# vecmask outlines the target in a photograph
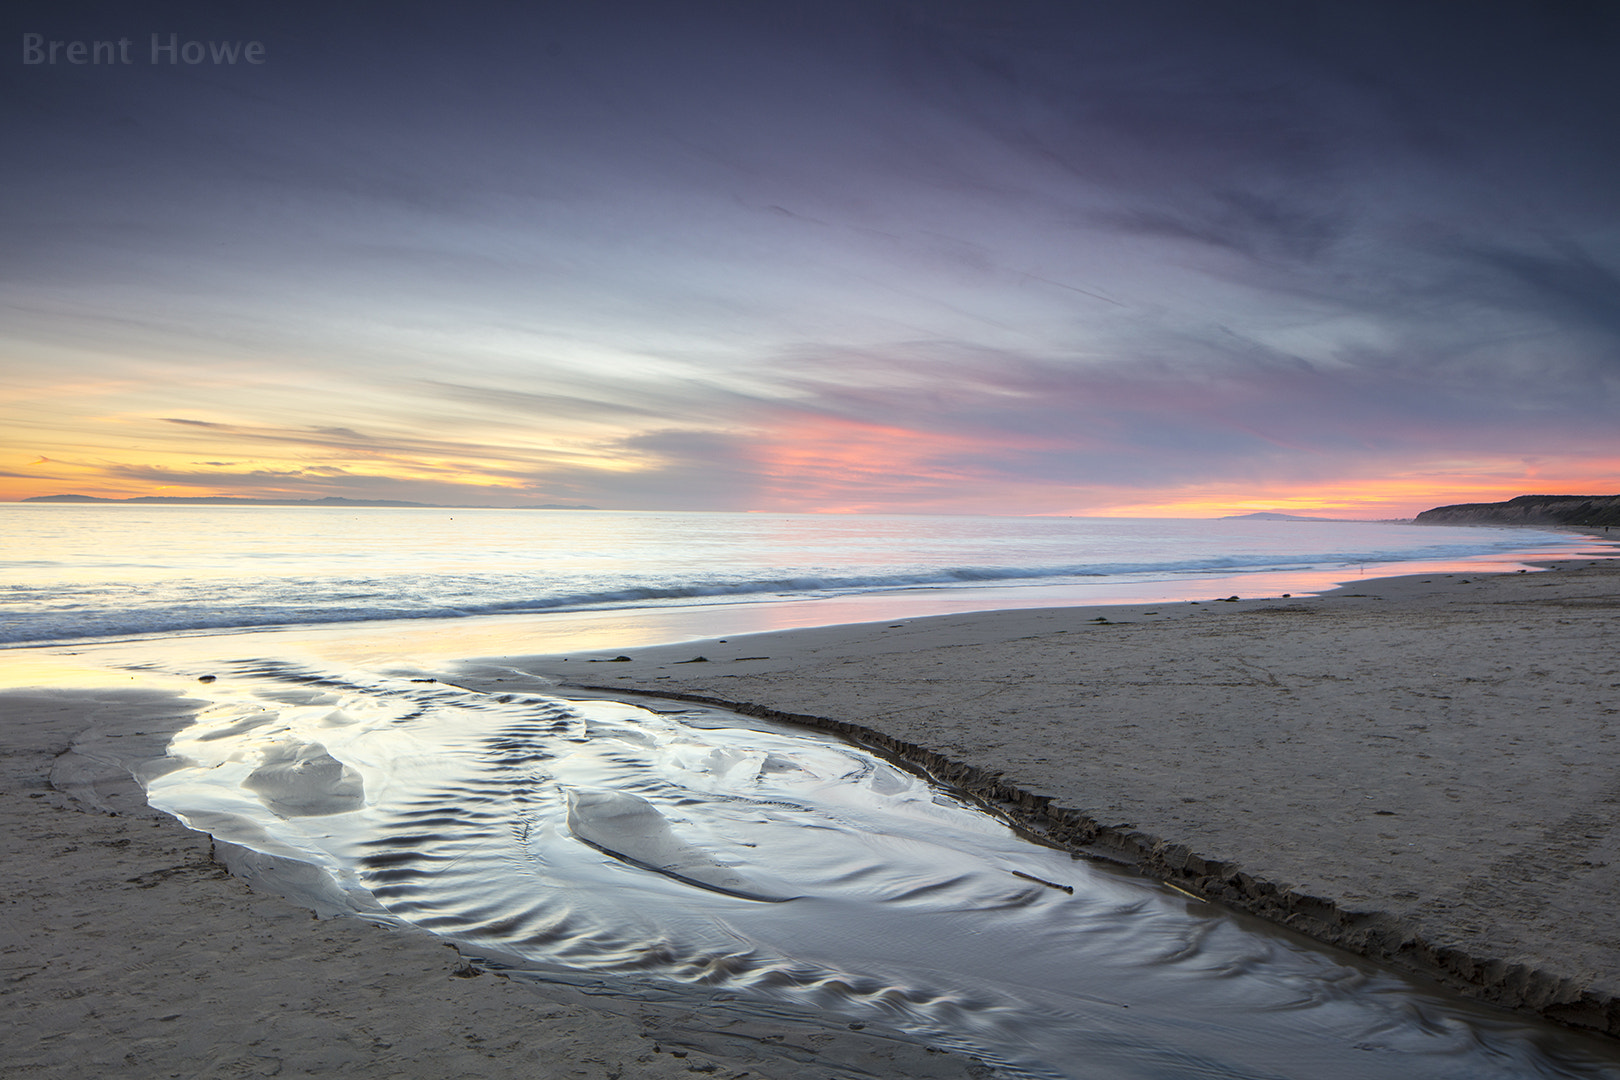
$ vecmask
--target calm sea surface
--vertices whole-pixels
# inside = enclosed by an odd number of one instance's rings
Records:
[[[413,619],[882,598],[929,600],[936,611],[1210,595],[1211,582],[1252,579],[1251,596],[1283,590],[1302,573],[1324,583],[1374,571],[1391,573],[1430,563],[1501,559],[1514,553],[1576,552],[1584,541],[1572,535],[1521,529],[1430,527],[1366,522],[964,517],[334,508],[19,505],[0,506],[0,643],[12,645],[115,636]],[[870,618],[890,617],[878,604]]]

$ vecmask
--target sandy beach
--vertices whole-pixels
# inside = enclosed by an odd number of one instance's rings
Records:
[[[1031,829],[1367,956],[1434,977],[1477,997],[1620,1035],[1620,837],[1614,808],[1620,801],[1620,562],[1582,561],[1539,573],[1369,579],[1321,597],[1027,610],[730,637],[658,648],[476,661],[454,677],[468,687],[685,695],[837,729],[914,762],[1019,816]],[[480,1076],[824,1076],[973,1076],[984,1071],[970,1060],[863,1033],[741,1023],[668,1003],[602,999],[571,986],[523,984],[474,969],[432,937],[312,914],[225,874],[204,837],[145,807],[134,782],[99,756],[95,739],[66,754],[79,732],[160,746],[200,703],[164,692],[111,689],[10,691],[0,696],[5,838],[5,1073],[53,1077],[115,1070],[125,1076],[302,1074]]]
[[[1371,578],[1315,599],[1240,600],[996,613],[766,635],[639,651],[627,662],[592,663],[588,656],[526,660],[516,666],[567,684],[685,694],[799,716],[885,747],[1010,810],[1044,835],[1138,864],[1144,872],[1358,953],[1433,977],[1481,999],[1620,1035],[1620,827],[1620,561],[1563,562],[1542,573]]]

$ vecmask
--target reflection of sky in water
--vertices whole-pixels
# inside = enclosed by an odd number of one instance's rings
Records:
[[[1157,603],[1240,595],[1247,597],[1307,595],[1359,577],[1345,571],[1263,573],[1142,583],[982,587],[944,590],[905,590],[804,600],[779,600],[481,617],[476,619],[390,621],[186,635],[153,635],[132,640],[7,649],[0,685],[130,684],[128,675],[106,673],[102,663],[170,663],[181,654],[203,674],[214,664],[266,650],[323,663],[388,664],[431,668],[469,656],[585,655],[719,637],[970,612],[1096,604]],[[1415,563],[1367,568],[1366,577],[1398,573],[1513,572],[1527,553],[1439,563]]]
[[[269,662],[245,662],[208,694],[217,701],[170,748],[191,764],[152,782],[151,801],[224,839],[321,865],[331,877],[324,900],[388,913],[490,954],[626,978],[683,984],[710,998],[809,1008],[842,1021],[886,1024],[1014,1067],[1029,1076],[1256,1078],[1620,1076],[1620,1060],[1585,1070],[1549,1058],[1539,1044],[1578,1045],[1568,1034],[1423,995],[1402,981],[1244,925],[1168,891],[1019,840],[1004,824],[893,766],[839,741],[703,709],[657,713],[622,704],[518,694],[496,696],[358,671],[324,672]]]
[[[386,510],[351,513],[335,509],[0,506],[14,560],[0,560],[0,643],[207,630],[595,611],[615,611],[624,631],[609,647],[662,639],[629,628],[645,617],[672,629],[695,625],[688,616],[655,614],[665,609],[722,605],[736,614],[713,634],[994,608],[1304,592],[1384,566],[1427,571],[1461,559],[1475,566],[1534,548],[1572,553],[1584,545],[1578,537],[1527,530],[1416,527],[1372,522],[1209,521],[702,514],[552,514],[511,511]],[[753,605],[812,600],[815,606],[752,613]],[[675,629],[673,639],[706,635]]]

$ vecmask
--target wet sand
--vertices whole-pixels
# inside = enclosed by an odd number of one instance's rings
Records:
[[[827,1075],[962,1080],[987,1073],[973,1060],[886,1037],[803,1022],[748,1019],[696,1001],[606,999],[587,977],[575,986],[521,982],[469,965],[455,950],[424,933],[378,927],[356,918],[322,918],[276,895],[255,891],[216,862],[210,839],[149,808],[129,775],[95,760],[99,749],[124,753],[133,742],[158,750],[201,702],[158,690],[0,691],[0,1038],[3,1075],[75,1080],[91,1075],[134,1078],[292,1076],[495,1078],[569,1077],[662,1080],[708,1076],[733,1080],[823,1080]],[[93,724],[101,735],[69,754],[74,735]]]
[[[475,665],[456,681],[489,688],[559,684],[693,696],[808,717],[882,745],[1017,811],[1032,827],[1354,950],[1437,976],[1487,999],[1620,1034],[1620,826],[1620,562],[1564,563],[1550,573],[1372,579],[1321,598],[1014,611],[755,635],[633,651],[501,659]],[[862,1033],[751,1023],[677,1003],[625,1001],[469,972],[457,953],[430,938],[345,919],[323,919],[222,873],[208,839],[146,809],[133,782],[97,762],[95,743],[61,756],[85,727],[160,745],[196,705],[167,692],[107,689],[0,693],[0,813],[5,911],[0,1020],[9,1067],[44,1077],[293,1074],[343,1070],[346,1075],[732,1077],[980,1075],[974,1062]]]
[[[880,745],[1017,812],[1038,832],[1137,864],[1145,872],[1349,949],[1438,979],[1479,998],[1620,1036],[1620,630],[1620,561],[1567,561],[1544,573],[1371,578],[1321,597],[1018,611],[761,635],[635,651],[630,662],[597,662],[613,654],[526,659],[512,665],[568,684],[680,694],[800,716]]]

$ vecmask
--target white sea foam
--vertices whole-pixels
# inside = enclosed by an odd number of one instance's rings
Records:
[[[783,515],[550,513],[510,511],[0,505],[8,559],[0,560],[0,645],[152,633],[729,603],[745,603],[924,590],[955,594],[966,610],[987,587],[1067,588],[1071,597],[1125,582],[1197,582],[1217,576],[1270,574],[1281,570],[1346,572],[1533,550],[1576,550],[1581,538],[1531,530],[1429,527],[1363,522],[1216,521]]]

